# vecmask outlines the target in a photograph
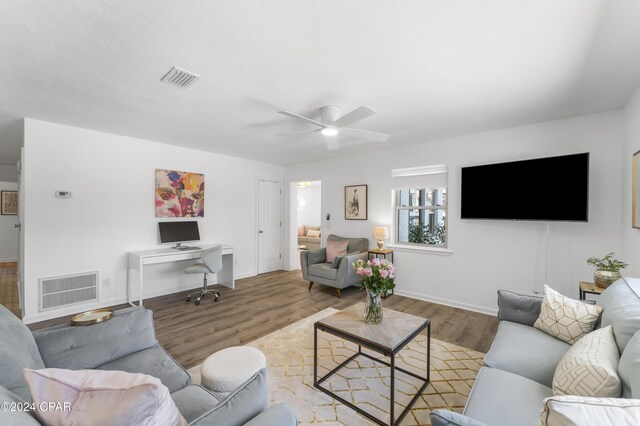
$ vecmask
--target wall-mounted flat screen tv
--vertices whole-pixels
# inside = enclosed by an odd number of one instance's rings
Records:
[[[461,219],[527,220],[552,221],[588,221],[589,189],[589,153],[577,154],[467,167],[463,167],[461,175]]]

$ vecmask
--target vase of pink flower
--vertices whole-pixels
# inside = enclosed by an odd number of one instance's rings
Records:
[[[364,316],[365,322],[372,324],[379,324],[383,318],[382,299],[380,297],[395,287],[395,268],[392,263],[384,259],[375,258],[370,260],[358,260],[353,263],[354,270],[361,278],[363,287],[367,294],[365,305]]]

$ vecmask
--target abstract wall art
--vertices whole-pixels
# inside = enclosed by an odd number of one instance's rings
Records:
[[[204,175],[202,174],[172,170],[155,169],[155,216],[159,218],[174,217],[204,217]]]
[[[18,191],[1,191],[1,215],[18,215]]]

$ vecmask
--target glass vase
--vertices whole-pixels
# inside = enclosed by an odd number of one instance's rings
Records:
[[[378,324],[382,322],[383,316],[383,312],[381,294],[376,292],[367,291],[366,290],[367,295],[365,304],[364,315],[364,319],[366,323],[373,324]]]

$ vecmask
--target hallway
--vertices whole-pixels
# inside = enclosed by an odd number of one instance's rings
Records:
[[[5,262],[0,264],[0,303],[10,310],[20,318],[21,318],[17,282],[17,262]]]

